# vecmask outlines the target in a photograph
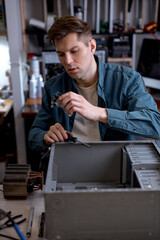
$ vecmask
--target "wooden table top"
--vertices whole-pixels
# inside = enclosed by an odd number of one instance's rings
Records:
[[[5,117],[6,117],[13,106],[13,100],[11,99],[1,99],[0,97],[0,126],[2,125],[5,119]]]
[[[24,218],[28,219],[23,223],[19,225],[19,226],[24,235],[26,236],[26,233],[29,215],[30,207],[34,206],[35,209],[34,214],[32,229],[31,235],[31,239],[38,239],[38,236],[40,224],[41,213],[44,212],[44,192],[40,190],[28,194],[28,195],[27,199],[18,199],[8,200],[4,199],[3,194],[3,192],[0,192],[0,208],[7,212],[10,210],[13,216],[20,214],[23,214],[22,220]],[[18,238],[18,236],[16,232],[13,227],[9,227],[11,228],[6,228],[0,231],[1,234],[5,234],[13,237]],[[1,236],[0,238],[1,240],[6,239]],[[2,221],[1,221],[0,224],[4,222]],[[7,220],[5,219],[4,219],[5,221]]]
[[[41,98],[34,99],[28,98],[23,108],[22,107],[21,116],[25,118],[30,117],[35,117],[38,112],[39,112],[41,104],[41,100],[42,102]]]
[[[0,98],[0,114],[4,116],[5,117],[8,113],[12,107],[13,105],[13,100],[11,99],[4,99],[4,100]]]

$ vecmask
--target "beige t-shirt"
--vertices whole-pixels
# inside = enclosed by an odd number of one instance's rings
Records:
[[[98,122],[88,120],[81,116],[80,114],[76,113],[75,120],[74,119],[73,131],[72,129],[73,136],[77,137],[80,141],[86,141],[84,142],[95,141],[101,141]],[[89,87],[80,87],[78,84],[77,86],[79,94],[83,96],[85,99],[93,105],[96,106],[98,106],[98,98],[97,81],[96,83]]]

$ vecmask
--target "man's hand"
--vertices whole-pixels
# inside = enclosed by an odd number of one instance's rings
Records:
[[[84,97],[80,95],[70,91],[60,96],[59,99],[62,103],[61,107],[64,108],[65,108],[66,112],[68,115],[72,115],[74,111],[78,113],[85,118],[92,121],[100,121],[104,123],[107,123],[108,118],[108,114],[106,109],[95,106],[89,103]]]
[[[44,136],[44,140],[47,145],[50,145],[55,142],[64,142],[66,138],[67,139],[68,137],[66,131],[64,129],[61,124],[57,123],[53,125],[52,125],[49,130]]]

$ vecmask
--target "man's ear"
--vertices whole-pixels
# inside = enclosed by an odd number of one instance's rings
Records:
[[[90,49],[92,54],[94,54],[96,49],[96,43],[95,39],[91,39],[90,42]]]

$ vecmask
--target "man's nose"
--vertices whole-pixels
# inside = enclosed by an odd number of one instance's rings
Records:
[[[72,63],[73,61],[71,54],[66,54],[65,59],[65,63],[68,64]]]

